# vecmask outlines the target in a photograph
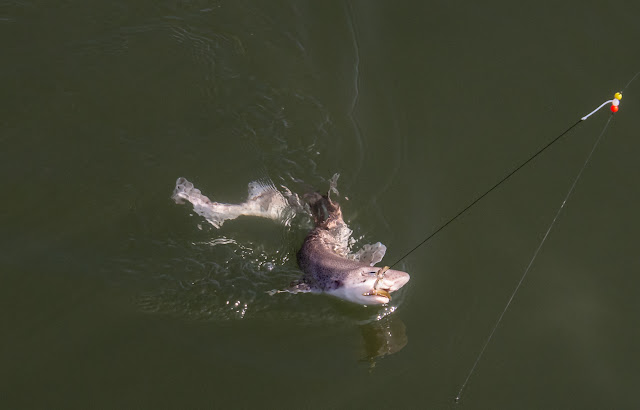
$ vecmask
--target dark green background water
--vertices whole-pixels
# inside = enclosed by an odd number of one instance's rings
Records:
[[[2,91],[0,164],[4,178],[0,264],[1,285],[0,402],[3,408],[187,408],[191,407],[316,408],[449,408],[481,348],[609,114],[600,111],[401,264],[413,277],[394,302],[395,312],[378,322],[374,318],[390,311],[355,306],[318,295],[266,295],[298,275],[294,255],[307,231],[303,221],[287,226],[248,218],[230,222],[218,231],[169,199],[177,176],[185,176],[216,201],[241,202],[249,181],[268,178],[301,193],[309,187],[326,190],[328,177],[339,171],[344,213],[360,244],[380,240],[388,246],[386,263],[394,261],[522,161],[622,87],[639,69],[640,5],[633,2],[405,2],[71,1],[2,1],[0,23]],[[459,408],[637,408],[640,373],[638,210],[640,79],[628,88],[615,118],[465,390]]]

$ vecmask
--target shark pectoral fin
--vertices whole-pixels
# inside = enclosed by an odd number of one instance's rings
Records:
[[[355,259],[368,264],[372,266],[380,262],[383,258],[386,252],[386,246],[378,241],[377,243],[373,244],[367,244],[362,247],[362,249],[355,254]]]

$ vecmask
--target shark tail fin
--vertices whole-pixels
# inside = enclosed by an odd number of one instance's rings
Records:
[[[171,197],[177,204],[183,204],[189,201],[193,206],[194,212],[203,217],[212,225],[216,228],[220,228],[226,220],[237,218],[240,214],[231,206],[211,201],[208,197],[202,194],[200,190],[194,187],[193,183],[182,177],[177,179],[175,188]]]
[[[286,224],[296,212],[304,209],[301,204],[297,195],[289,194],[286,198],[270,181],[255,181],[248,184],[248,198],[245,202],[238,204],[226,204],[212,201],[206,196],[189,181],[181,177],[176,181],[176,185],[171,198],[178,204],[191,203],[195,212],[206,219],[210,224],[217,228],[221,227],[225,221],[237,218],[242,215],[255,216],[276,220]]]

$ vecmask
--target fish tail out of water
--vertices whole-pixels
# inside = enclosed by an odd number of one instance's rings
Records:
[[[220,208],[218,203],[213,202],[198,189],[191,182],[181,176],[176,182],[176,185],[171,198],[178,204],[183,204],[188,202],[192,204],[195,212],[206,219],[210,224],[219,229],[227,219],[235,219],[238,215],[233,215]]]
[[[301,206],[296,196],[289,193],[289,197],[286,197],[271,184],[256,182],[251,182],[248,187],[248,199],[240,204],[225,204],[212,201],[186,179],[181,177],[176,180],[176,185],[171,198],[178,204],[191,203],[196,213],[204,218],[212,225],[217,228],[221,227],[225,221],[235,219],[242,215],[252,215],[277,220],[287,218],[288,214],[296,212]]]

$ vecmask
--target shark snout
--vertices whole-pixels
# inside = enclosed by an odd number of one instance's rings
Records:
[[[378,278],[372,283],[372,288],[363,294],[366,298],[365,304],[386,304],[390,302],[391,298],[391,293],[397,291],[409,281],[410,277],[406,272],[382,268],[377,274]]]
[[[404,286],[410,279],[410,275],[406,272],[394,270],[389,269],[385,272],[384,277],[378,284],[378,288],[388,290],[389,292],[393,292],[398,290]]]
[[[365,305],[381,305],[389,303],[392,298],[391,293],[400,289],[409,281],[410,277],[406,272],[382,268],[366,266],[352,272],[352,275],[337,288],[324,290],[324,292],[345,300]]]

